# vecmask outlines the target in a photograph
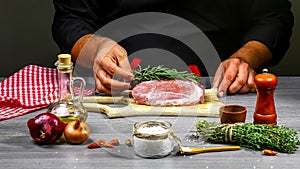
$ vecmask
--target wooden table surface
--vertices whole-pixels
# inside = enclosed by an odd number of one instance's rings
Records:
[[[124,140],[131,137],[132,127],[135,122],[143,120],[162,120],[169,121],[173,124],[176,135],[183,139],[190,134],[190,131],[195,130],[195,124],[201,119],[205,119],[211,121],[219,122],[219,118],[191,117],[153,117],[146,116],[110,119],[104,115],[99,113],[89,112],[89,116],[87,122],[91,129],[90,139],[81,145],[71,145],[66,143],[62,144],[41,146],[34,143],[29,135],[28,129],[26,124],[27,120],[46,110],[40,110],[23,116],[4,121],[0,121],[0,168],[7,169],[11,168],[15,169],[20,168],[85,168],[89,169],[96,168],[165,168],[169,168],[218,169],[222,168],[239,169],[295,169],[300,168],[300,151],[297,151],[293,154],[288,154],[280,153],[276,156],[264,156],[261,151],[255,151],[244,148],[238,151],[217,152],[200,154],[189,156],[177,156],[173,154],[164,158],[158,159],[146,159],[138,157],[133,153],[132,147],[128,147],[124,145]],[[300,131],[300,77],[278,77],[279,83],[275,93],[275,99],[278,118],[277,119],[279,125],[283,125]],[[256,101],[256,93],[228,96],[222,99],[223,103],[227,104],[232,103],[246,105],[248,111],[246,122],[252,122]],[[88,144],[101,138],[108,140],[115,138],[121,139],[121,145],[111,149],[86,149]]]

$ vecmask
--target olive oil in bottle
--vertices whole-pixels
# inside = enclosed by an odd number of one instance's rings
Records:
[[[58,79],[59,87],[58,100],[54,102],[52,106],[48,109],[48,111],[54,114],[62,120],[62,121],[67,123],[74,120],[78,119],[81,121],[85,121],[87,117],[87,111],[83,105],[82,102],[83,92],[85,85],[85,81],[83,78],[77,77],[73,77],[73,64],[71,61],[71,55],[69,54],[59,54],[58,57],[58,61],[54,64],[57,68],[58,72]],[[75,96],[74,93],[73,89],[73,85],[75,81],[79,81],[80,83],[80,88],[78,96]]]

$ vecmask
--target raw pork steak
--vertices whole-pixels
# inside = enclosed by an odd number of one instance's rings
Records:
[[[199,103],[204,103],[204,89],[201,84],[188,81],[178,80],[164,80],[160,81],[155,80],[143,82],[134,87],[132,91],[132,95],[134,98],[137,104],[142,104],[156,106],[172,106],[189,105],[193,105]]]

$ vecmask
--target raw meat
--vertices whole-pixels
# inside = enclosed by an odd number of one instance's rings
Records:
[[[204,103],[204,89],[201,84],[188,81],[178,80],[162,80],[160,81],[155,80],[143,82],[134,87],[132,91],[132,95],[135,100],[137,104],[141,104],[155,106],[173,106],[190,105],[194,105],[198,103]]]

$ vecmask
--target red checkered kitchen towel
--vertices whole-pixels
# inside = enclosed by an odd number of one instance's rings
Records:
[[[3,120],[9,119],[23,115],[33,111],[47,107],[52,104],[57,97],[58,89],[58,77],[57,70],[52,68],[48,68],[34,65],[30,65],[23,68],[11,76],[0,83],[0,121]],[[92,91],[84,91],[87,95],[92,93]]]

